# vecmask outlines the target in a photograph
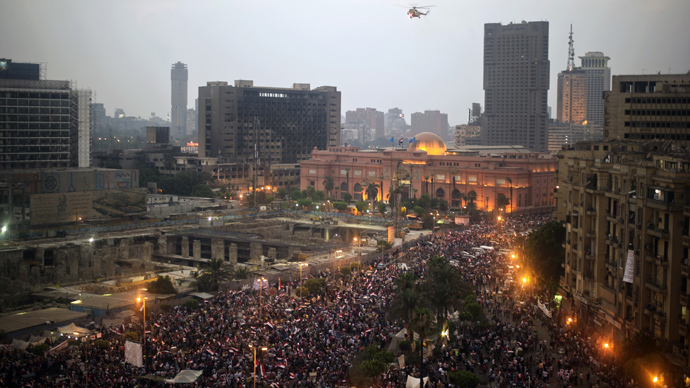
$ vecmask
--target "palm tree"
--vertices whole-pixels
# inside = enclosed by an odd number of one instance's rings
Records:
[[[332,176],[328,175],[324,178],[326,179],[323,181],[324,188],[327,192],[329,197],[333,196],[331,194],[331,193],[334,187],[334,180]]]
[[[372,183],[368,183],[367,187],[365,190],[366,196],[370,199],[371,203],[371,207],[373,210],[374,205],[374,201],[375,201],[378,195],[378,189],[380,186],[374,182],[370,182]]]
[[[424,284],[423,291],[430,303],[436,309],[436,316],[439,323],[444,322],[451,308],[459,308],[461,305],[461,296],[471,291],[471,287],[468,283],[463,282],[458,272],[453,270],[449,263],[448,259],[438,256],[434,256],[430,261],[428,267],[428,276]]]
[[[236,279],[246,279],[250,276],[251,272],[251,270],[247,267],[242,266],[244,267],[239,267],[234,270],[233,273],[233,277]]]
[[[415,308],[412,315],[412,320],[410,323],[410,325],[419,335],[421,345],[420,348],[420,359],[423,364],[424,347],[424,343],[427,335],[432,329],[434,325],[433,318],[433,313],[427,308],[423,307],[421,308]],[[414,338],[412,335],[412,339]]]
[[[503,193],[499,193],[497,196],[496,201],[496,208],[499,209],[506,207],[510,202],[510,201]]]
[[[390,306],[390,312],[391,318],[398,319],[402,319],[409,323],[412,322],[414,309],[424,306],[425,301],[422,294],[416,289],[411,288],[400,292],[392,300]]]
[[[349,174],[350,168],[345,168],[346,174],[346,179],[347,191],[345,192],[349,193],[349,187],[350,189],[349,182]],[[341,194],[342,196],[342,193]]]
[[[210,268],[205,268],[202,272],[202,276],[207,275],[213,287],[216,291],[223,282],[231,279],[232,269],[221,259],[211,259],[208,263]]]
[[[418,283],[417,285],[418,278],[416,274],[411,271],[407,271],[401,275],[396,279],[395,279],[394,283],[397,287],[396,292],[399,294],[407,290],[414,290],[418,289]]]
[[[510,198],[509,197],[510,209],[511,214],[513,209],[512,200],[513,194],[512,179],[509,177],[507,177],[506,180],[509,184]]]

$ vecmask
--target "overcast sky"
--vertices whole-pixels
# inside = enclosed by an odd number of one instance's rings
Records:
[[[406,14],[407,8],[396,6],[410,4],[399,0],[125,0],[109,1],[3,0],[0,9],[0,56],[19,61],[47,63],[47,79],[68,79],[97,92],[96,101],[104,103],[109,116],[117,108],[123,108],[128,116],[148,117],[152,111],[163,118],[170,113],[170,67],[179,60],[189,66],[189,108],[193,108],[198,89],[208,81],[254,80],[256,86],[291,87],[294,82],[335,86],[342,92],[342,113],[360,107],[372,107],[384,112],[395,106],[403,109],[407,118],[416,111],[437,110],[448,113],[450,125],[465,123],[472,102],[483,102],[483,25],[489,22],[549,21],[550,29],[551,86],[548,100],[555,116],[556,75],[566,66],[569,27],[573,24],[576,57],[591,51],[600,51],[611,57],[612,74],[686,73],[690,68],[690,0],[432,0],[435,6],[427,17],[410,20]]]

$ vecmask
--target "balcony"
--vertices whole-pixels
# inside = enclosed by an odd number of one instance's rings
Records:
[[[648,226],[647,232],[651,235],[654,236],[661,238],[668,239],[669,237],[669,233],[668,229],[658,228],[657,228],[652,225],[652,229]]]
[[[617,269],[617,264],[619,264],[615,261],[609,261],[605,263],[605,264],[610,271],[615,272]]]
[[[672,347],[672,352],[673,356],[677,357],[680,364],[685,366],[686,364],[687,366],[688,351],[684,345],[685,344],[679,343],[675,343]]]
[[[688,326],[684,321],[680,321],[678,325],[678,330],[679,334],[683,336],[687,336],[688,334]]]
[[[684,216],[690,216],[690,206],[687,206],[687,205],[683,207],[683,210]]]
[[[690,276],[690,264],[689,266],[686,260],[685,262],[681,264],[681,274],[687,277]]]
[[[586,252],[585,253],[585,259],[588,260],[592,260],[592,261],[596,259],[595,255],[592,252],[588,251]]]
[[[666,294],[667,292],[667,285],[665,282],[661,282],[656,279],[652,278],[650,278],[645,281],[645,285],[646,287],[655,291],[658,293]]]
[[[664,211],[673,212],[677,212],[681,210],[681,209],[685,210],[684,204],[679,201],[666,201],[649,198],[647,201],[647,205],[652,208]]]
[[[686,294],[680,294],[680,304],[687,307],[688,305],[688,295]]]
[[[593,280],[594,279],[594,275],[593,271],[585,271],[584,270],[583,275],[585,279],[589,279]]]
[[[690,236],[684,235],[682,237],[682,243],[687,246],[690,246]]]
[[[596,232],[593,230],[587,230],[586,232],[586,236],[592,238],[596,237]]]
[[[586,210],[586,214],[590,216],[592,216],[596,214],[596,209],[593,207],[587,207]]]
[[[647,315],[652,315],[656,313],[656,306],[652,304],[648,304],[643,308],[643,312]]]
[[[664,256],[657,256],[655,260],[655,263],[664,267],[668,267],[669,264],[668,257]]]

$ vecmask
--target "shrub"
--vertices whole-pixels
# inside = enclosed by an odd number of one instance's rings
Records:
[[[307,287],[297,287],[295,290],[295,295],[299,297],[300,296],[308,296],[309,294],[309,289],[308,291]]]
[[[364,372],[368,377],[376,377],[385,371],[387,365],[378,360],[374,359],[375,360],[367,360],[363,361],[361,365]]]
[[[465,310],[473,319],[477,319],[481,317],[481,315],[482,309],[480,305],[474,302],[473,302],[466,305]]]
[[[343,277],[348,277],[351,273],[351,267],[349,266],[344,266],[340,268],[340,272]]]
[[[43,356],[50,348],[51,347],[47,344],[43,343],[44,344],[39,344],[31,346],[28,350],[30,352],[38,356]]]
[[[412,349],[410,340],[405,340],[398,343],[398,347],[401,352],[408,352]]]
[[[125,339],[127,340],[134,341],[138,341],[139,339],[139,333],[134,331],[128,331],[126,332],[125,333]]]
[[[309,294],[316,294],[322,290],[322,289],[325,285],[325,279],[321,278],[310,278],[304,282],[304,287],[305,287],[309,290]]]
[[[154,281],[148,283],[147,288],[150,293],[157,294],[177,294],[177,291],[174,287],[172,281],[169,276],[160,276]]]
[[[468,371],[458,371],[454,372],[451,372],[448,374],[449,380],[459,388],[475,388],[480,384],[479,378],[475,374]]]
[[[187,299],[184,304],[186,308],[191,309],[189,310],[194,310],[198,309],[199,303],[199,301],[195,299]]]
[[[110,343],[110,342],[104,339],[97,339],[92,342],[92,345],[95,347],[103,349],[107,349],[109,347]]]

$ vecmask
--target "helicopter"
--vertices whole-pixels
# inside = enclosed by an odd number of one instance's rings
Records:
[[[426,13],[419,10],[422,9],[427,9],[431,7],[433,7],[433,5],[428,5],[430,6],[414,6],[408,10],[407,14],[409,15],[410,19],[415,18],[421,18],[421,16],[423,16],[428,15],[429,11],[428,9]]]

